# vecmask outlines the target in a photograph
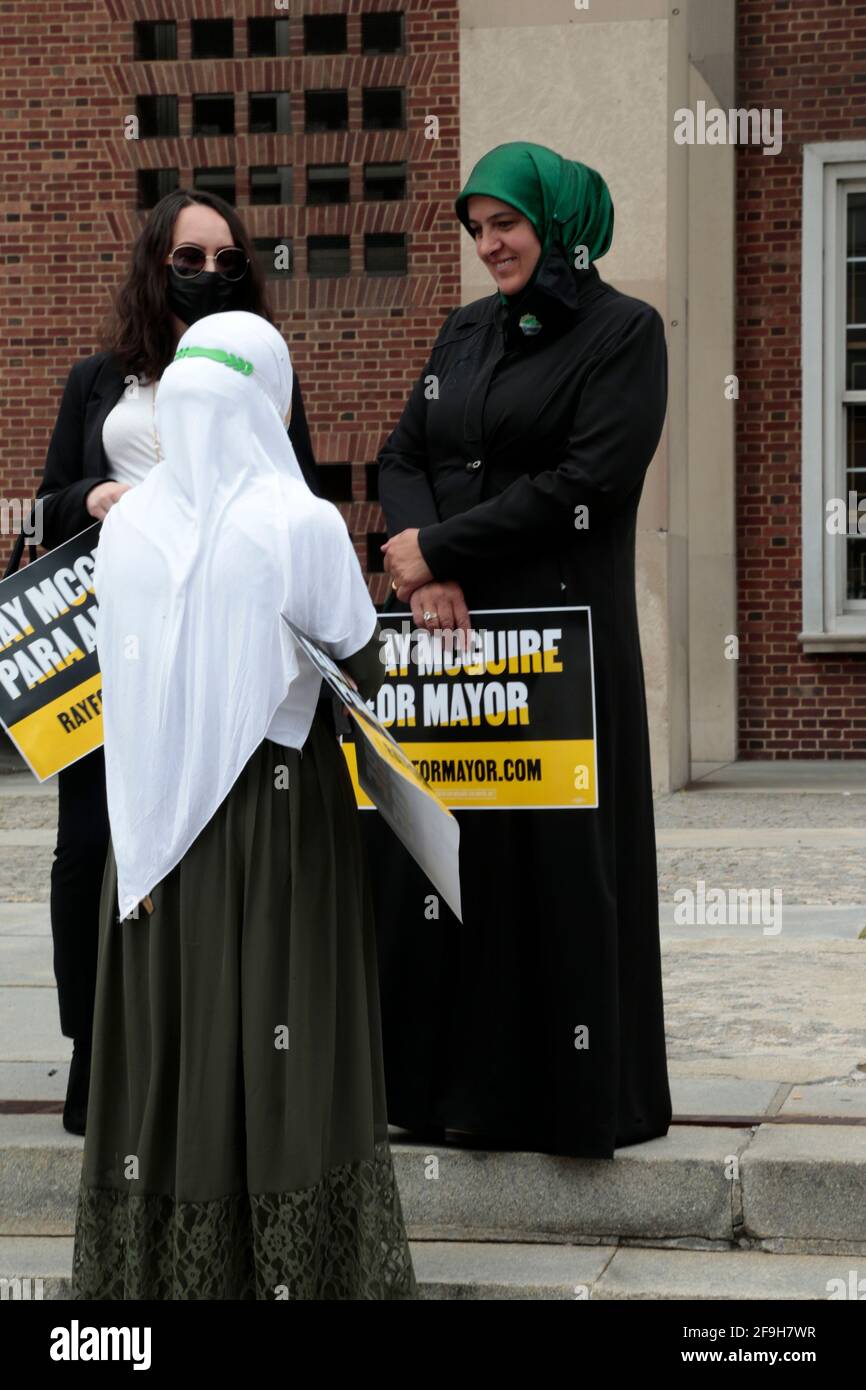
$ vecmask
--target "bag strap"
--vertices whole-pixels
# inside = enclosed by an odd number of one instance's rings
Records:
[[[18,570],[24,550],[25,542],[25,535],[23,529],[16,538],[9,561],[4,572],[4,579],[9,577]],[[31,553],[31,561],[33,557]]]
[[[18,570],[24,550],[26,544],[28,551],[28,562],[33,563],[37,558],[37,545],[33,542],[26,542],[26,532],[23,526],[15,541],[3,578],[8,578]],[[35,510],[36,504],[55,494],[48,494],[34,500],[33,506]]]

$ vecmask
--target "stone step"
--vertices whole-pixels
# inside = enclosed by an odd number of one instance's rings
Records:
[[[613,1162],[394,1141],[392,1146],[405,1220],[413,1238],[436,1241],[509,1241],[582,1244],[652,1243],[691,1249],[751,1248],[781,1253],[866,1255],[866,1125],[790,1123],[744,1128],[692,1125],[674,1126],[665,1138],[618,1150]],[[83,1140],[68,1134],[53,1114],[3,1114],[0,1118],[0,1235],[63,1236],[72,1234]]]
[[[671,1075],[670,1084],[675,1124],[687,1117],[748,1117],[756,1123],[759,1118],[780,1115],[847,1118],[858,1122],[866,1119],[866,1073],[855,1071],[852,1075],[817,1084],[797,1084],[782,1080],[754,1080],[729,1077],[698,1077]],[[72,1043],[69,1039],[54,1037],[52,1047],[54,1059],[40,1061],[0,1060],[0,1102],[53,1102],[60,1108],[66,1094]],[[405,1131],[391,1127],[392,1139],[397,1142],[406,1137]]]
[[[409,1243],[421,1298],[428,1300],[728,1300],[736,1302],[766,1300],[826,1300],[832,1295],[853,1297],[850,1256],[774,1255],[751,1251],[700,1252],[651,1248],[525,1243],[430,1242],[413,1240]],[[20,1285],[3,1285],[9,1296],[61,1300],[69,1298],[73,1237],[0,1237],[0,1280],[21,1281]]]
[[[799,1123],[795,1122],[743,1128],[693,1125],[674,1126],[664,1138],[618,1150],[612,1162],[443,1146],[393,1145],[404,1214],[413,1236],[430,1240],[523,1240],[616,1243],[625,1240],[657,1242],[689,1248],[713,1246],[746,1247],[782,1253],[866,1255],[866,1125]]]
[[[738,1251],[708,1252],[632,1247],[417,1241],[412,1242],[413,1263],[423,1298],[429,1299],[524,1299],[608,1301],[619,1300],[826,1300],[832,1291],[851,1290],[851,1256],[781,1255]]]

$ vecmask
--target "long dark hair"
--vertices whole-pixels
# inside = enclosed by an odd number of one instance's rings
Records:
[[[177,189],[166,195],[155,205],[132,248],[130,266],[126,279],[115,293],[113,305],[103,327],[102,348],[116,354],[124,372],[157,380],[175,355],[175,338],[167,296],[165,259],[171,248],[174,224],[181,210],[190,205],[205,204],[224,218],[229,227],[234,245],[245,250],[250,262],[246,275],[239,284],[239,301],[236,307],[259,314],[271,323],[275,322],[268,303],[265,278],[258,263],[252,242],[236,210],[219,196],[197,190]]]

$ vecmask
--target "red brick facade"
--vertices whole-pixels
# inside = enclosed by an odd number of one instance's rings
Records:
[[[460,299],[459,226],[452,209],[459,182],[458,0],[305,0],[279,9],[268,0],[79,0],[55,7],[36,0],[0,0],[3,199],[3,309],[0,336],[6,381],[0,454],[0,488],[5,499],[31,496],[41,473],[63,383],[73,361],[99,349],[98,333],[112,290],[124,274],[130,245],[147,214],[137,209],[137,169],[178,167],[180,186],[191,187],[195,166],[233,166],[236,171],[236,205],[252,236],[293,237],[296,269],[292,279],[268,282],[272,306],[300,376],[318,460],[352,465],[352,501],[341,505],[364,563],[367,534],[381,530],[381,512],[368,497],[367,469],[397,417],[443,318]],[[178,95],[179,137],[126,140],[123,123],[143,93]],[[364,232],[406,232],[409,273],[381,278],[364,273]],[[349,130],[304,134],[304,91],[324,88],[348,91]],[[351,238],[351,275],[339,278],[307,278],[306,236],[337,234]],[[289,90],[292,128],[289,134],[247,134],[247,92]],[[385,56],[361,55],[361,15],[388,10],[405,14],[405,52]],[[235,93],[235,136],[192,137],[192,96],[209,92]],[[307,207],[302,171],[308,163],[350,165],[350,202]],[[405,129],[362,130],[361,90],[372,86],[405,89]],[[250,205],[248,168],[277,163],[297,169],[292,205]],[[348,52],[325,56],[304,55],[302,15],[346,14]],[[177,60],[142,62],[134,58],[133,21],[177,20]],[[234,58],[191,60],[190,19],[234,19]],[[362,167],[367,162],[406,162],[408,195],[403,200],[363,201]],[[278,58],[247,58],[247,18],[289,18],[289,54]],[[384,575],[371,578],[374,599],[385,597]],[[438,138],[426,138],[424,121],[438,118]]]
[[[783,149],[777,156],[765,156],[757,145],[737,150],[737,371],[740,382],[738,419],[739,755],[742,759],[855,758],[866,757],[866,657],[855,654],[805,655],[796,638],[802,627],[801,554],[801,254],[803,145],[811,142],[863,139],[866,128],[866,5],[849,0],[738,0],[738,106],[783,110]]]
[[[460,300],[459,227],[451,207],[459,182],[458,0],[296,0],[280,11],[268,0],[77,0],[58,7],[27,0],[0,0],[3,181],[0,346],[5,367],[0,444],[0,492],[5,500],[31,496],[41,473],[63,383],[72,361],[95,351],[110,292],[123,275],[129,247],[146,215],[137,208],[137,169],[178,167],[181,186],[191,186],[195,166],[230,165],[236,170],[236,202],[252,236],[293,237],[295,275],[268,285],[274,310],[302,380],[317,456],[322,464],[352,464],[352,500],[341,503],[364,563],[368,536],[382,530],[380,509],[368,499],[368,469],[399,411],[444,315]],[[803,143],[862,138],[866,124],[866,5],[849,0],[738,0],[738,106],[783,109],[784,143],[778,157],[746,145],[737,152],[737,269],[739,688],[739,755],[743,758],[849,758],[866,756],[866,658],[848,654],[804,655],[796,637],[801,628],[800,419],[800,280]],[[291,206],[251,204],[248,170],[253,165],[349,164],[350,203],[306,206],[303,178],[297,177]],[[178,95],[179,137],[126,140],[124,122],[144,93]],[[376,278],[363,270],[363,232],[406,232],[409,274]],[[346,132],[304,134],[304,90],[346,89],[350,116]],[[351,237],[351,275],[316,280],[307,275],[306,237],[320,233]],[[209,92],[235,93],[236,136],[192,137],[192,96]],[[374,57],[361,53],[361,15],[386,10],[405,14],[405,53]],[[291,134],[246,134],[247,92],[289,90]],[[362,130],[361,89],[399,86],[406,92],[406,129]],[[189,20],[233,18],[236,56],[226,60],[191,60]],[[348,52],[326,56],[304,55],[302,15],[346,14]],[[134,59],[134,20],[177,20],[177,60],[145,62]],[[404,200],[363,201],[364,163],[405,161],[409,186]],[[289,17],[288,57],[247,58],[248,17]],[[439,119],[438,139],[425,138],[425,117]],[[384,577],[373,575],[373,597],[384,598]]]

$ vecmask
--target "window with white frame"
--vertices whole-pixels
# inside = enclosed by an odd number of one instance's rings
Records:
[[[849,523],[844,548],[840,548],[844,572],[844,604],[850,608],[866,605],[866,527],[860,527],[860,499],[866,504],[866,179],[842,188],[845,204],[845,363],[842,396],[844,419],[843,495]]]
[[[866,141],[810,144],[804,147],[802,297],[803,429],[802,486],[803,549],[803,630],[800,637],[806,651],[866,650]]]

